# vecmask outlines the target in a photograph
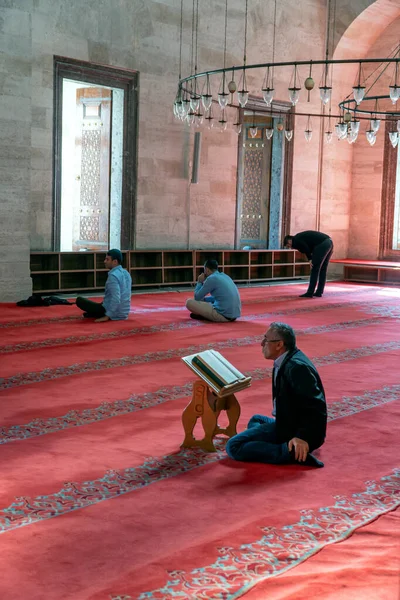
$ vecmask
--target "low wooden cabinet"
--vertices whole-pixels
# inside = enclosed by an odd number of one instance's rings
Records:
[[[131,273],[133,289],[170,286],[194,285],[207,259],[216,259],[221,270],[226,273],[237,283],[257,283],[272,280],[286,280],[309,276],[309,262],[305,256],[294,250],[137,250],[123,252],[123,266]],[[104,268],[105,252],[31,252],[31,275],[33,282],[33,292],[39,293],[73,292],[101,292],[104,288],[108,270]]]

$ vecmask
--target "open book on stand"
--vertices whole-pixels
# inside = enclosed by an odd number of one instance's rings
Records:
[[[184,357],[182,359],[192,371],[205,381],[210,388],[220,397],[235,393],[250,386],[251,382],[251,377],[246,377],[219,353],[213,350],[208,350],[203,352]]]

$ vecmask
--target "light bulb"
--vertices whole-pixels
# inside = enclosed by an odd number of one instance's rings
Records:
[[[187,116],[189,111],[190,106],[190,102],[188,99],[184,99],[182,102],[182,112],[183,118]]]
[[[332,89],[333,88],[324,86],[319,88],[320,90],[320,98],[324,105],[325,105],[330,101],[332,90]]]
[[[242,90],[237,93],[238,97],[238,101],[241,107],[244,108],[248,101],[249,94],[247,90]]]
[[[293,106],[296,105],[299,99],[299,96],[300,88],[294,88],[296,87],[292,88],[289,88],[289,99]]]
[[[201,98],[202,99],[202,103],[205,111],[208,111],[210,108],[212,104],[212,95],[208,94],[203,94]]]
[[[395,104],[399,98],[400,96],[400,86],[394,85],[393,86],[389,86],[389,93],[393,104]]]
[[[360,104],[364,97],[365,93],[365,87],[363,86],[356,86],[354,87],[353,88],[353,94],[357,105]]]
[[[195,96],[192,96],[190,99],[190,107],[192,111],[196,113],[198,110],[200,102],[200,98]]]
[[[230,96],[226,93],[224,92],[218,94],[218,100],[219,104],[222,109],[225,108],[228,102],[228,96]]]
[[[366,130],[366,134],[367,140],[371,146],[375,144],[376,140],[376,136],[374,131],[371,129],[367,131]]]
[[[305,138],[308,143],[312,138],[312,130],[311,130],[308,129],[304,131]]]
[[[371,119],[370,125],[371,123],[371,129],[376,133],[377,133],[380,127],[380,124],[382,122],[378,119]]]
[[[399,140],[399,134],[396,130],[396,132],[389,132],[389,136],[391,143],[394,149],[397,145]]]
[[[267,105],[267,106],[271,106],[272,101],[273,101],[274,92],[274,88],[264,88],[262,91],[264,100]]]
[[[250,136],[253,138],[255,138],[257,134],[258,130],[259,129],[255,126],[249,129]]]
[[[194,122],[195,124],[195,126],[200,127],[203,123],[203,114],[199,112],[197,113],[196,113]]]
[[[347,123],[343,122],[340,122],[338,125],[340,134],[339,139],[342,139],[346,137],[347,135]]]
[[[285,138],[290,142],[292,140],[293,136],[293,130],[285,130]]]
[[[207,128],[211,130],[212,129],[214,124],[214,120],[212,116],[210,115],[205,118],[207,123]]]

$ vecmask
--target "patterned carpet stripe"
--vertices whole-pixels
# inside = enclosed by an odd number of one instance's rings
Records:
[[[138,327],[132,329],[107,332],[94,333],[78,336],[71,336],[59,338],[52,338],[31,342],[24,342],[0,346],[0,354],[5,354],[56,346],[87,343],[94,341],[103,341],[113,339],[122,339],[141,334],[144,335],[186,329],[205,325],[201,321],[189,320],[188,321],[167,323],[167,324]],[[327,311],[346,308],[350,305],[347,303],[335,303],[337,304],[324,305],[316,307],[312,305],[305,306],[297,308],[266,313],[249,315],[241,317],[240,321],[251,322],[265,319],[276,320],[277,317],[290,316],[318,311]],[[400,318],[400,308],[395,300],[393,306],[382,306],[380,300],[375,307],[373,302],[355,302],[351,304],[351,307],[362,309],[367,313],[377,314],[383,319]]]
[[[393,474],[382,477],[379,481],[367,481],[365,491],[347,496],[338,497],[333,505],[309,510],[303,510],[299,521],[280,528],[268,527],[260,528],[265,533],[259,540],[236,547],[219,547],[219,557],[214,563],[186,572],[182,570],[169,572],[169,581],[161,588],[136,595],[137,600],[154,600],[162,598],[177,598],[181,600],[216,599],[233,600],[243,595],[256,584],[269,578],[285,572],[299,564],[326,546],[344,540],[357,529],[368,524],[378,517],[397,508],[400,504],[399,490],[400,482],[400,470],[394,470]],[[130,596],[117,596],[111,595],[111,599],[122,598],[128,600]]]
[[[26,327],[44,324],[73,321],[82,319],[81,315],[70,315],[63,317],[45,317],[38,319],[28,319],[25,321],[7,321],[0,324],[0,329]],[[329,297],[351,296],[348,301],[351,302],[353,297],[365,295],[373,295],[382,288],[352,289],[340,291],[329,291]],[[263,298],[247,299],[246,298],[242,299],[242,305],[267,304],[277,302],[286,302],[292,298],[286,295],[281,296],[276,296]],[[143,314],[147,309],[141,309],[135,310],[135,296],[132,300],[133,306],[132,315],[136,312]],[[185,306],[175,307],[179,310],[186,310]],[[165,311],[168,312],[169,307],[165,307]]]
[[[57,432],[68,429],[87,425],[108,419],[154,407],[169,401],[179,400],[191,395],[193,382],[189,381],[183,385],[177,386],[164,387],[154,392],[148,392],[141,394],[133,394],[128,399],[102,403],[99,407],[85,409],[81,411],[73,410],[60,417],[51,417],[47,419],[37,418],[26,424],[0,428],[0,445]],[[362,395],[350,397],[344,397],[341,401],[332,403],[328,408],[329,421],[340,418],[372,408],[378,405],[388,403],[400,398],[400,384],[366,392]],[[254,381],[261,381],[271,377],[273,368],[267,368],[244,372],[246,376],[251,376]],[[322,362],[325,357],[319,357]],[[334,363],[338,362],[335,357]]]
[[[0,534],[14,529],[52,518],[102,502],[142,488],[151,484],[177,476],[183,473],[218,461],[226,457],[224,450],[226,440],[216,438],[214,442],[217,449],[216,453],[206,453],[196,448],[183,448],[177,453],[160,457],[150,457],[141,465],[121,470],[110,470],[100,479],[83,482],[67,482],[60,491],[50,495],[33,498],[25,497],[19,497],[8,507],[0,510]],[[342,411],[337,405],[334,420],[365,410],[363,403],[350,403],[345,399],[345,414],[341,415]],[[380,395],[376,393],[373,406],[378,406],[388,403]],[[390,396],[389,402],[398,398]]]
[[[74,375],[108,369],[130,366],[155,361],[168,360],[200,352],[209,349],[220,350],[227,348],[249,346],[260,342],[260,336],[256,335],[200,345],[154,352],[149,352],[142,355],[130,355],[114,359],[100,360],[47,369],[35,372],[19,373],[7,378],[0,378],[0,390],[41,382]],[[296,335],[313,335],[335,331],[357,328],[382,323],[380,316],[379,318],[358,320],[311,327],[296,331]],[[391,350],[397,350],[400,346],[400,342],[395,341],[371,346],[366,346],[356,349],[350,349],[346,351],[349,355],[348,361],[353,358],[352,353],[357,352],[359,357]],[[338,353],[339,357],[343,353]],[[314,361],[317,366],[318,362]]]

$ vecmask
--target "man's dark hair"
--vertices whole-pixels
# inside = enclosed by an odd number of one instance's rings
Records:
[[[291,235],[286,235],[283,242],[284,247],[286,247],[289,241],[289,240],[293,240],[293,236]]]
[[[105,253],[113,259],[113,260],[117,260],[120,265],[121,265],[123,261],[123,257],[121,251],[117,249],[112,249]]]
[[[284,342],[285,347],[287,351],[293,350],[296,346],[296,337],[293,328],[287,324],[280,322],[271,322],[270,327],[278,337],[280,339]]]
[[[211,271],[215,271],[218,270],[218,264],[217,260],[213,259],[209,259],[205,261],[204,268],[207,268],[211,270]]]

